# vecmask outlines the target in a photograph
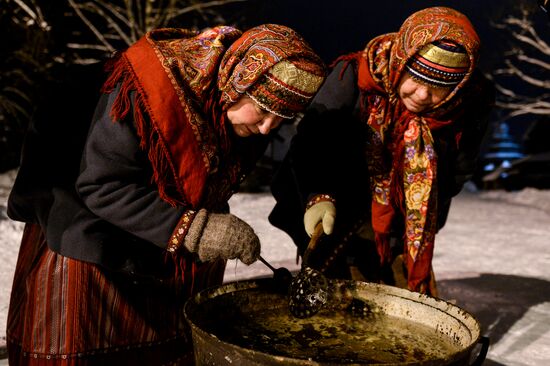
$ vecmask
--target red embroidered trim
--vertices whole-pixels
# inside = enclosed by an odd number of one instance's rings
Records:
[[[183,245],[184,239],[194,218],[197,212],[193,210],[186,210],[180,219],[173,232],[170,239],[166,250],[172,254],[174,254],[179,251],[179,248]]]
[[[306,205],[306,210],[307,210],[317,203],[321,202],[326,201],[334,203],[337,201],[329,195],[327,194],[317,194],[319,195],[315,195]]]

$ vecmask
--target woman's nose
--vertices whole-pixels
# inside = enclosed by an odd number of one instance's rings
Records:
[[[420,86],[416,89],[415,93],[419,99],[424,100],[428,99],[430,96],[430,92],[428,87],[426,86]]]
[[[268,134],[271,129],[271,122],[269,119],[265,118],[264,117],[257,125],[258,129],[261,134]]]
[[[271,113],[270,113],[262,119],[257,125],[259,132],[264,135],[269,133],[272,129],[277,127],[282,120],[282,118]]]

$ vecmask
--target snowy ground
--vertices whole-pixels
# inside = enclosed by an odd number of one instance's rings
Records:
[[[491,338],[491,345],[485,366],[550,365],[550,190],[525,189],[518,192],[493,191],[477,192],[466,189],[453,202],[447,224],[437,236],[434,263],[434,268],[442,297],[457,304],[476,316],[482,325],[483,333]],[[256,230],[262,242],[262,256],[276,267],[297,268],[295,261],[295,248],[288,236],[270,225],[266,218],[274,203],[273,198],[267,193],[239,193],[230,200],[231,211],[249,222]],[[5,335],[5,320],[22,225],[5,218],[5,203],[15,171],[0,176],[0,274],[0,334]],[[230,281],[271,274],[267,267],[259,262],[247,267],[240,262],[232,261],[227,266],[225,281]],[[0,360],[0,366],[8,365],[6,361]]]

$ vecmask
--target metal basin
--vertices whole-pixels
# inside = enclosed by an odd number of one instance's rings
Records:
[[[409,291],[389,286],[353,281],[337,281],[349,294],[341,299],[345,306],[324,309],[310,318],[300,319],[293,317],[289,312],[287,295],[276,291],[271,278],[230,283],[216,288],[204,290],[188,301],[184,309],[185,317],[191,326],[196,365],[427,365],[470,365],[471,353],[478,342],[482,343],[481,353],[471,365],[481,365],[488,347],[488,339],[480,337],[480,325],[474,317],[462,309],[447,302]]]

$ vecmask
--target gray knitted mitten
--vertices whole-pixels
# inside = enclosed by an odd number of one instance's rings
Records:
[[[250,225],[232,214],[226,214],[208,213],[204,208],[197,212],[184,239],[184,246],[191,252],[197,253],[201,261],[209,261],[217,258],[230,259],[238,258],[244,263],[248,265],[252,263],[258,259],[260,252],[260,241]]]

